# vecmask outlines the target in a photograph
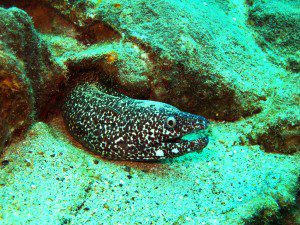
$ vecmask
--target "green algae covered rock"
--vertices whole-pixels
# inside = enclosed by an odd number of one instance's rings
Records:
[[[77,31],[77,38],[84,43],[89,43],[113,41],[129,42],[142,53],[147,62],[150,70],[143,74],[143,63],[129,56],[127,61],[132,61],[132,71],[128,70],[122,74],[116,75],[114,71],[108,76],[123,78],[117,81],[125,89],[127,94],[132,95],[136,94],[136,90],[144,86],[147,79],[149,98],[170,103],[184,110],[218,119],[223,119],[231,121],[258,113],[262,110],[264,102],[269,96],[269,91],[274,87],[268,85],[275,82],[285,72],[268,61],[268,56],[257,44],[253,34],[247,23],[247,5],[238,3],[212,2],[196,3],[188,0],[184,1],[122,1],[115,2],[109,1],[53,1],[43,0],[43,7],[48,7],[46,11],[57,11],[71,22]],[[115,52],[122,51],[122,46],[115,45]],[[124,63],[120,63],[117,71],[122,71]],[[142,72],[143,85],[138,81]],[[25,4],[14,2],[26,8]],[[69,27],[65,30],[69,34]]]
[[[235,120],[243,116],[248,116],[261,111],[261,101],[265,99],[265,84],[270,82],[270,77],[276,76],[280,71],[266,60],[263,51],[255,44],[255,40],[247,30],[247,26],[235,18],[227,15],[225,10],[217,3],[206,3],[196,4],[192,1],[159,1],[155,2],[145,1],[121,1],[117,3],[109,1],[77,1],[72,4],[67,1],[45,1],[46,5],[59,11],[77,26],[80,31],[86,29],[95,35],[102,30],[89,29],[97,24],[104,24],[117,32],[113,38],[119,40],[121,36],[124,40],[132,42],[147,53],[152,64],[150,73],[150,98],[156,100],[167,102],[177,106],[182,109],[220,119]],[[85,16],[81,16],[83,8]]]

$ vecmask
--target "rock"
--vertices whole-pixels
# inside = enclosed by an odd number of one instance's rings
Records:
[[[1,48],[0,53],[0,102],[1,106],[0,113],[1,123],[4,123],[4,119],[8,126],[14,131],[14,129],[19,127],[24,124],[28,123],[33,117],[34,113],[34,99],[32,95],[32,90],[30,82],[26,75],[24,63],[23,61],[17,59],[17,58],[1,40],[0,44]],[[1,8],[0,11],[1,14]]]
[[[6,121],[5,120],[1,120],[0,123],[0,156],[2,155],[5,145],[7,142],[10,136],[10,130],[8,126]]]
[[[108,24],[124,36],[141,47],[146,46],[147,50],[154,65],[153,78],[151,84],[151,99],[170,103],[184,110],[214,118],[232,120],[251,115],[260,111],[260,101],[266,98],[263,82],[269,79],[269,72],[272,65],[264,60],[265,55],[255,44],[253,37],[246,32],[246,26],[230,17],[215,3],[205,4],[195,4],[191,1],[180,2],[176,1],[145,2],[141,1],[130,2],[126,1],[118,1],[121,6],[117,7],[109,1],[102,1],[97,9],[95,17]],[[278,73],[274,68],[274,74]]]
[[[294,107],[290,107],[285,109],[280,112],[270,113],[270,110],[268,110],[261,115],[259,120],[256,120],[253,129],[257,132],[252,132],[247,135],[250,140],[252,144],[258,144],[262,146],[266,152],[280,153],[287,154],[292,154],[300,150],[300,119],[297,115],[298,110],[298,106],[295,105]]]
[[[293,72],[300,72],[300,56],[299,51],[300,39],[299,32],[300,28],[299,7],[299,2],[291,0],[281,0],[279,1],[275,0],[267,1],[257,0],[250,4],[250,6],[248,22],[259,35],[257,41],[262,49],[268,53],[270,60]]]
[[[300,148],[300,131],[299,120],[297,126],[293,126],[290,124],[285,124],[281,125],[280,123],[276,124],[274,124],[268,129],[266,133],[259,134],[258,138],[257,143],[264,146],[265,150],[268,152],[277,152],[281,153],[290,154],[297,152]],[[281,123],[284,121],[280,121]]]
[[[1,119],[5,119],[12,132],[21,126],[27,125],[37,116],[41,115],[52,98],[65,78],[65,73],[63,67],[56,62],[51,56],[45,43],[40,39],[39,35],[34,28],[31,20],[27,13],[19,9],[15,8],[6,9],[0,8],[0,31],[1,35],[0,46],[0,95],[1,105],[0,115]]]
[[[151,76],[150,71],[151,64],[145,55],[146,53],[131,43],[113,43],[109,44],[96,45],[79,52],[67,53],[62,59],[68,67],[72,78],[73,77],[81,79],[84,75],[94,79],[95,74],[97,76],[100,82],[112,86],[119,91],[132,97],[149,98],[150,93],[149,78]],[[84,80],[89,79],[85,77]]]
[[[101,1],[95,2],[77,1],[72,3],[68,1],[61,2],[44,0],[45,5],[50,9],[58,11],[76,26],[78,31],[82,32],[84,43],[92,43],[105,40],[119,40],[124,39],[133,43],[148,55],[151,63],[151,72],[148,77],[150,81],[150,99],[167,102],[187,111],[218,119],[233,120],[258,113],[261,109],[261,101],[266,99],[266,88],[265,83],[271,83],[270,79],[277,76],[280,71],[265,59],[265,55],[256,44],[246,25],[244,20],[238,20],[226,14],[228,7],[217,3],[194,4],[191,0],[183,3],[177,1],[145,2],[140,0],[133,2],[120,0],[117,4],[110,1]],[[123,84],[128,84],[127,90],[132,90],[130,94],[135,94],[135,85],[140,85],[140,82],[126,82],[132,80],[132,73],[121,75],[127,81]]]

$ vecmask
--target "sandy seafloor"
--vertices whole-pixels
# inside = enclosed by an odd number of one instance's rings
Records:
[[[129,52],[134,56],[149,51],[156,54],[152,60],[154,67],[167,58],[166,62],[181,62],[184,68],[200,71],[195,60],[200,53],[196,51],[189,51],[190,45],[200,48],[192,39],[198,40],[195,35],[202,36],[194,30],[209,29],[213,37],[226,24],[211,17],[218,10],[232,21],[240,23],[236,25],[228,25],[227,33],[221,34],[210,43],[213,47],[215,56],[201,56],[210,63],[206,80],[214,75],[211,84],[225,82],[224,87],[235,93],[234,106],[226,111],[231,102],[226,102],[219,91],[220,99],[217,107],[202,96],[205,105],[203,113],[211,121],[209,143],[203,151],[195,152],[176,158],[154,163],[108,161],[86,150],[71,137],[66,129],[59,110],[49,111],[46,119],[36,116],[22,135],[13,137],[4,149],[0,161],[0,224],[168,224],[172,225],[187,224],[229,224],[300,224],[299,199],[299,181],[300,167],[299,138],[299,65],[297,45],[291,44],[285,49],[280,40],[290,40],[286,36],[295,34],[282,32],[277,44],[264,37],[270,43],[258,44],[257,36],[269,35],[275,28],[261,25],[252,30],[248,27],[254,23],[246,19],[247,10],[256,12],[254,7],[269,9],[261,12],[280,16],[278,21],[293,20],[279,7],[270,7],[279,4],[286,4],[293,13],[299,12],[292,1],[271,1],[267,6],[262,0],[247,4],[234,1],[223,3],[216,1],[201,2],[202,6],[194,9],[206,14],[215,24],[215,30],[211,28],[212,24],[199,25],[194,17],[188,14],[195,1],[159,1],[152,3],[141,1],[121,1],[115,2],[103,1],[90,1],[94,4],[78,15],[65,9],[65,1],[45,1],[43,7],[49,7],[62,14],[64,18],[42,24],[40,11],[28,5],[17,5],[33,16],[33,21],[41,39],[47,43],[54,58],[61,65],[78,67],[80,65],[95,69],[94,62],[103,63],[101,56],[115,50],[121,63],[116,66],[125,79],[118,82],[128,91],[134,87],[134,93],[144,89],[143,65],[129,57],[127,48],[142,46],[140,50]],[[189,40],[185,40],[184,49],[173,54],[172,32],[163,31],[177,23],[173,21],[168,25],[163,15],[152,24],[135,25],[142,15],[143,9],[129,18],[125,16],[116,17],[110,10],[110,6],[126,11],[125,15],[132,14],[130,6],[135,10],[136,5],[155,12],[150,16],[171,13],[162,11],[172,3],[173,8],[180,8],[181,15],[187,15],[185,22],[191,24]],[[106,37],[111,43],[96,38],[96,43],[85,45],[73,37],[71,25],[62,29],[60,20],[76,24],[75,20],[81,21],[85,13],[101,12],[101,20],[128,38],[114,38],[112,33]],[[170,102],[181,107],[183,103],[174,101],[168,97],[160,96],[161,86],[150,86],[153,99]],[[192,107],[183,109],[201,114],[201,101]],[[237,36],[237,42],[224,44],[221,49],[219,43],[227,41],[225,37]],[[226,50],[247,53],[232,57],[227,55]],[[239,41],[248,43],[249,49],[241,50]],[[115,67],[104,66],[100,68],[108,73]],[[297,64],[293,69],[287,68],[292,59]],[[150,66],[156,77],[164,76]],[[181,90],[180,82],[174,88],[175,92]],[[134,80],[131,73],[142,73]],[[116,57],[109,54],[108,61],[114,61]],[[159,29],[160,23],[167,24],[163,30]],[[219,86],[212,85],[212,89],[219,90]],[[218,118],[218,107],[220,111],[222,118]],[[239,28],[249,36],[243,36]],[[251,109],[257,107],[258,101],[260,110]],[[212,60],[221,63],[215,65]],[[158,36],[163,39],[153,39]]]
[[[216,130],[211,139],[209,146],[200,153],[194,153],[169,161],[148,165],[141,163],[114,163],[100,159],[81,149],[75,147],[54,127],[39,122],[33,125],[26,138],[16,145],[12,145],[4,158],[10,162],[1,169],[1,181],[2,185],[1,194],[1,221],[5,224],[134,224],[242,224],[246,221],[252,221],[253,216],[259,216],[258,221],[263,221],[277,213],[280,208],[290,204],[295,200],[295,191],[299,174],[299,156],[285,156],[278,154],[266,154],[257,146],[241,146],[228,143],[224,148],[222,132]],[[228,136],[227,142],[235,138]]]

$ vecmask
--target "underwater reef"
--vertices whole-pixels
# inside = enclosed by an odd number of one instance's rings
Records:
[[[299,77],[300,41],[300,3],[292,0],[203,1],[187,0],[128,1],[124,0],[31,0],[27,1],[7,0],[0,1],[0,190],[0,224],[209,224],[300,224],[299,176],[300,172],[300,81]],[[176,107],[182,111],[203,116],[209,120],[209,142],[206,148],[175,158],[154,162],[109,161],[93,153],[78,143],[66,127],[61,109],[69,92],[80,83],[97,82],[133,99],[150,100],[166,103]]]

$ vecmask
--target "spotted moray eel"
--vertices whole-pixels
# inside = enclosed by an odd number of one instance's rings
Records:
[[[195,140],[184,140],[183,136],[192,132],[206,129],[208,121],[203,117],[184,112],[168,104],[155,101],[133,99],[123,95],[117,94],[111,94],[106,91],[100,86],[95,84],[85,83],[75,87],[68,96],[63,107],[63,115],[64,121],[69,131],[73,137],[85,147],[105,158],[116,160],[143,161],[156,161],[162,159],[176,157],[191,152],[204,149],[208,142],[208,137],[204,136]]]

